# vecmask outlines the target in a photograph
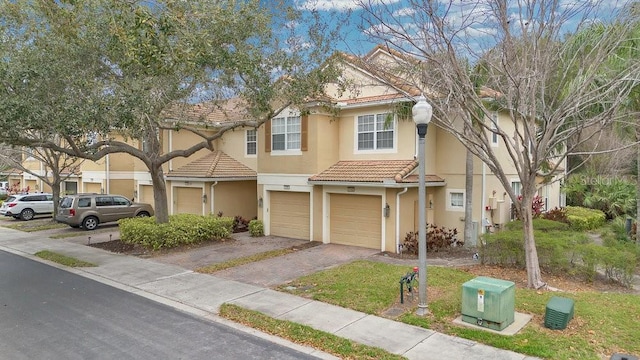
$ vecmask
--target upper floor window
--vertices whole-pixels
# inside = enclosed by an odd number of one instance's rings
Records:
[[[246,155],[256,155],[257,153],[257,133],[256,129],[249,129],[247,130],[246,131]]]
[[[499,137],[497,132],[498,128],[498,113],[494,111],[491,115],[491,127],[490,125],[491,133],[491,145],[495,147],[496,146],[498,146],[499,141]]]
[[[271,125],[272,150],[276,151],[297,150],[301,150],[301,116],[291,116],[287,117],[273,118]]]
[[[394,121],[386,121],[391,114],[385,113],[380,114],[362,115],[357,117],[357,150],[369,150],[394,149],[394,137],[395,125]]]

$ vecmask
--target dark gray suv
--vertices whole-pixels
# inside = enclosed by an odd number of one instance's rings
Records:
[[[123,196],[106,194],[82,194],[69,195],[62,198],[59,205],[55,220],[75,228],[81,227],[86,230],[95,230],[100,223],[112,222],[123,218],[140,217],[148,217],[154,214],[153,209],[150,204],[142,203],[135,203]]]

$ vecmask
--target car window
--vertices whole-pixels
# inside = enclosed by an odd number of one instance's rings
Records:
[[[14,196],[10,196],[4,201],[8,203],[11,202],[15,201],[18,199]]]
[[[113,199],[114,205],[127,206],[130,204],[129,200],[126,198],[119,196],[114,196]]]
[[[96,206],[109,206],[113,205],[113,201],[112,197],[108,196],[100,196],[95,198],[96,204]]]
[[[78,207],[90,207],[91,205],[91,198],[87,197],[83,197],[85,198],[79,198],[78,201]]]
[[[22,197],[19,201],[26,202],[41,201],[41,197],[38,195],[29,195],[31,196],[26,196]]]
[[[46,195],[45,196],[45,201],[53,201],[53,195],[48,194]]]
[[[73,198],[66,197],[61,199],[60,204],[59,206],[62,208],[71,208],[73,202]]]

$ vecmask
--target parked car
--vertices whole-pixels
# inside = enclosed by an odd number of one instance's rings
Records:
[[[15,219],[32,220],[37,215],[53,213],[53,195],[46,193],[36,193],[32,194],[23,194],[9,195],[0,208],[0,215],[14,217]]]
[[[81,227],[87,230],[95,230],[99,224],[116,221],[123,218],[140,217],[148,217],[153,215],[154,211],[150,204],[142,203],[134,203],[125,197],[120,195],[100,194],[75,194],[62,197],[55,220],[75,228]]]

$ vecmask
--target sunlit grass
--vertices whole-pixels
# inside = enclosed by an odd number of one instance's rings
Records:
[[[35,253],[35,256],[67,266],[72,267],[94,267],[98,265],[88,262],[84,261],[71,257],[61,254],[46,250]]]
[[[640,297],[636,295],[595,292],[591,291],[555,293],[516,288],[516,311],[533,315],[533,320],[519,333],[511,337],[454,325],[451,321],[460,315],[462,300],[462,284],[475,276],[458,268],[428,267],[428,302],[431,315],[425,318],[417,316],[410,309],[397,320],[477,341],[493,346],[533,356],[549,359],[598,359],[616,352],[634,354],[640,354]],[[372,314],[380,315],[398,300],[398,282],[400,277],[408,271],[407,267],[366,261],[358,261],[300,278],[280,289],[302,296]],[[573,299],[575,303],[574,318],[565,330],[550,330],[543,326],[546,304],[552,296],[561,296]]]

